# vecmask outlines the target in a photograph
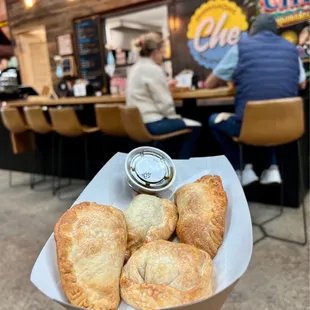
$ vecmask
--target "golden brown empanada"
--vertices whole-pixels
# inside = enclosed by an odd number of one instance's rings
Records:
[[[133,254],[123,269],[120,282],[122,299],[128,304],[138,309],[160,309],[178,306],[196,301],[211,296],[213,288],[213,267],[211,258],[207,253],[190,245],[161,240],[147,243]]]
[[[125,211],[125,215],[127,226],[128,238],[127,253],[128,257],[144,244],[148,242],[162,239],[163,240],[168,240],[175,230],[177,222],[177,210],[175,204],[171,201],[167,199],[163,199],[150,195],[142,194],[136,196]]]
[[[181,242],[193,245],[209,253],[212,258],[216,257],[217,252],[223,241],[225,226],[225,222],[227,203],[227,197],[222,184],[220,176],[205,176],[193,183],[188,184],[178,189],[175,195],[175,200],[179,214],[179,218],[177,226],[177,234]]]
[[[118,210],[111,206],[106,206],[88,202],[84,202],[72,207],[70,210],[65,212],[56,225],[54,231],[57,249],[57,254],[58,264],[62,286],[67,297],[72,304],[76,306],[97,310],[117,309],[120,301],[119,285],[120,275],[123,264],[126,247],[127,236],[125,219],[122,211]]]

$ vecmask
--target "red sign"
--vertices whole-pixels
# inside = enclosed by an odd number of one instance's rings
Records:
[[[279,27],[285,27],[303,22],[310,18],[310,0],[260,0],[261,13],[269,13],[273,14],[277,21]]]

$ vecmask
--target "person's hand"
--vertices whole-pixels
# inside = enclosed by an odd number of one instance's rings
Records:
[[[219,113],[215,119],[214,122],[216,124],[227,120],[235,114],[223,112],[221,113]]]
[[[174,80],[170,80],[168,83],[168,86],[171,88],[177,87],[176,86],[178,82],[177,80],[173,79]]]
[[[235,89],[235,86],[233,81],[228,81],[227,84],[229,88],[234,89]]]
[[[304,82],[303,80],[303,82],[299,84],[299,88],[302,90],[306,89],[307,83],[306,79]]]

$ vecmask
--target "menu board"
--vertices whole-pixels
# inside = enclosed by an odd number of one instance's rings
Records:
[[[95,17],[90,18],[78,21],[75,22],[75,29],[78,51],[78,58],[80,71],[82,78],[87,79],[91,85],[97,89],[102,89],[104,86],[103,71],[103,67],[101,55],[100,46],[98,24],[99,20]]]

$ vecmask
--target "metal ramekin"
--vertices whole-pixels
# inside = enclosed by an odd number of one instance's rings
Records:
[[[140,147],[131,151],[127,156],[125,163],[125,171],[128,185],[134,190],[139,193],[152,194],[157,194],[170,188],[174,182],[176,177],[176,169],[172,160],[165,152],[153,147]]]

